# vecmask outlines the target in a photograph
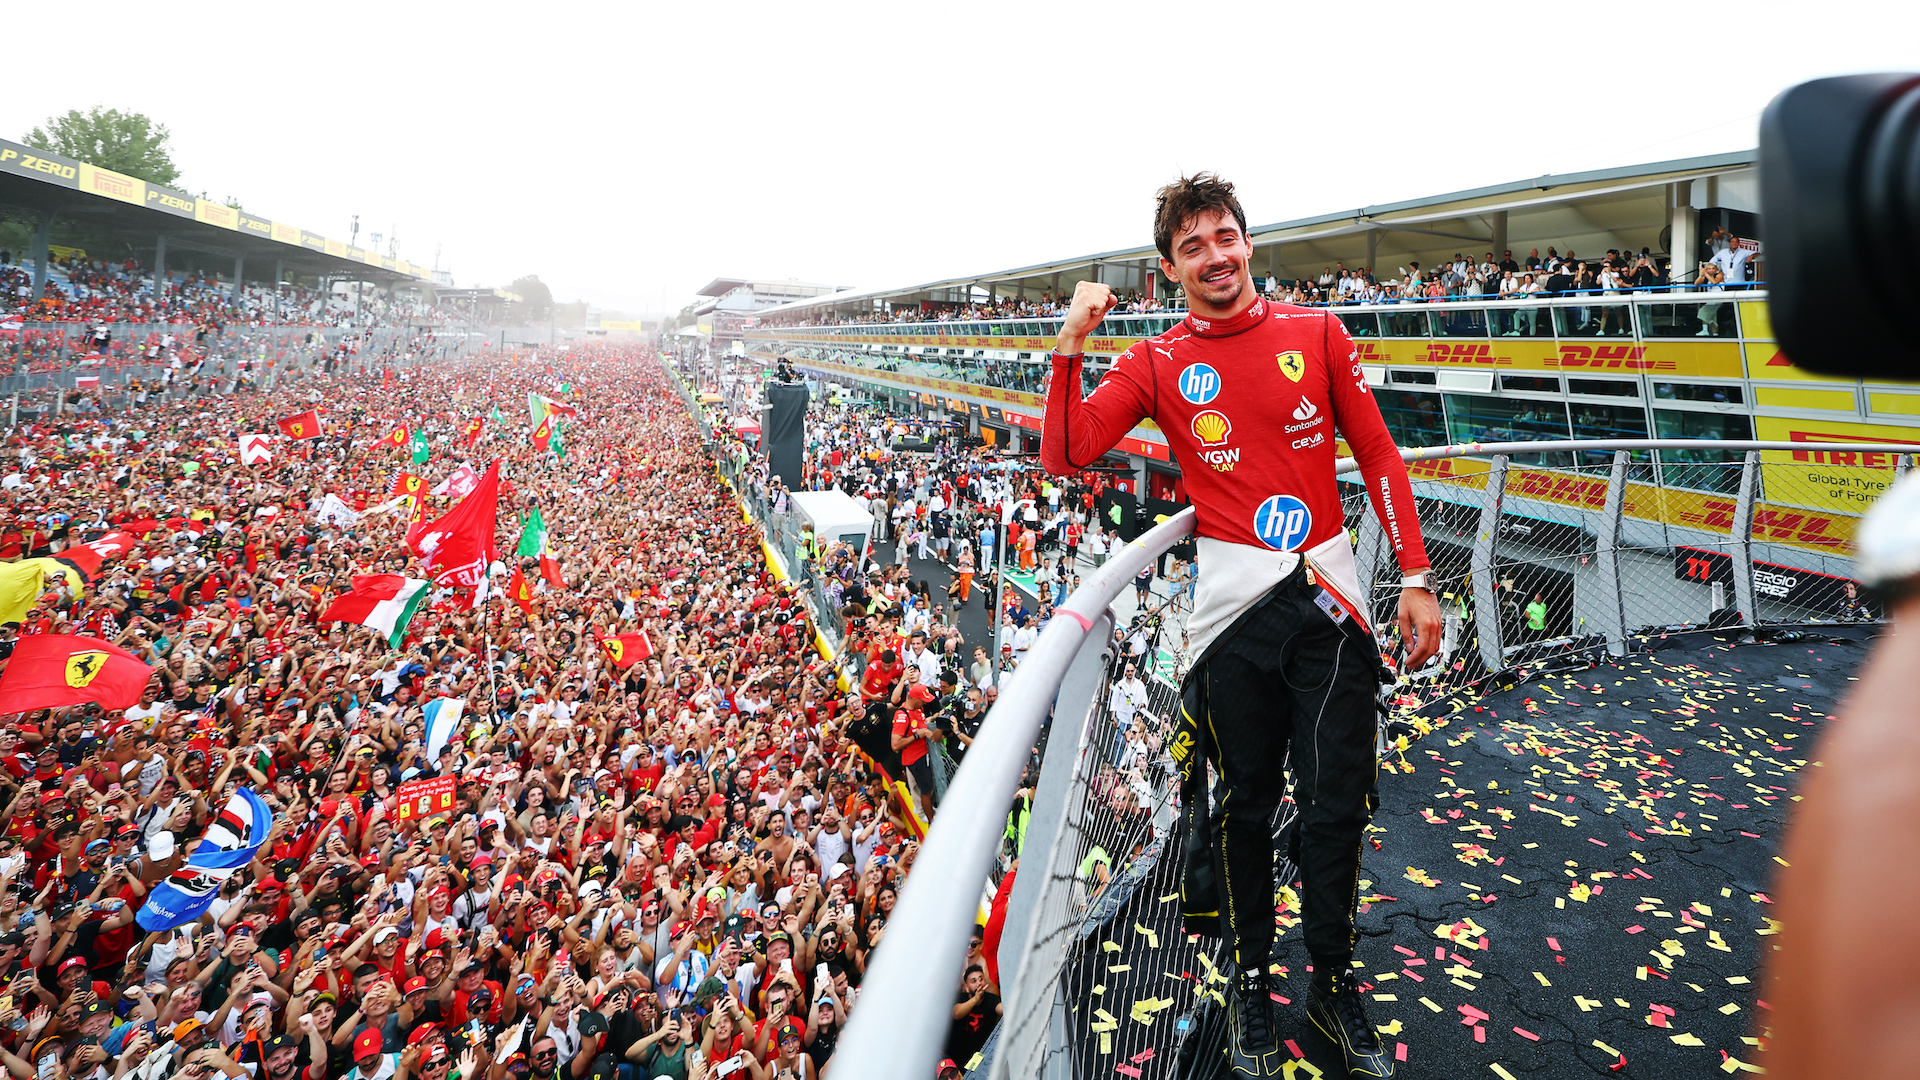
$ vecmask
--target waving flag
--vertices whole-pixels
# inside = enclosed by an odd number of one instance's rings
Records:
[[[249,433],[241,436],[239,442],[240,457],[243,465],[265,464],[271,461],[270,435],[263,433]]]
[[[457,588],[470,588],[479,584],[494,546],[499,488],[497,460],[484,473],[474,491],[459,502],[446,514],[432,523],[416,526],[409,530],[407,545],[432,575],[435,584]]]
[[[394,648],[398,648],[410,621],[428,594],[428,582],[396,575],[358,575],[353,578],[351,591],[337,598],[320,617],[320,621],[348,621],[369,627],[383,634]]]
[[[464,706],[464,699],[444,697],[428,702],[423,709],[427,731],[426,747],[428,761],[436,761],[458,725]]]
[[[455,498],[463,498],[472,492],[479,483],[480,475],[468,464],[462,464],[444,480],[430,491],[435,496],[450,495]]]
[[[141,928],[149,932],[164,932],[199,918],[206,911],[222,883],[238,869],[248,864],[266,842],[274,815],[266,803],[249,788],[239,788],[213,820],[180,869],[155,886],[135,919]]]
[[[108,560],[127,554],[140,542],[139,538],[128,532],[115,531],[89,542],[68,547],[54,554],[52,558],[77,570],[88,583],[92,583],[99,575],[102,564]]]
[[[530,391],[527,396],[531,423],[537,428],[544,419],[551,415],[557,414],[571,417],[577,415],[577,410],[572,406]]]
[[[278,425],[283,434],[294,441],[318,438],[323,434],[320,420],[316,409],[279,419]]]
[[[89,637],[51,634],[21,636],[0,678],[0,702],[18,712],[95,702],[108,709],[126,709],[136,704],[153,671],[140,658],[103,640]]]
[[[15,315],[0,317],[0,333],[11,334],[20,332],[24,326],[24,318],[16,313]]]
[[[424,479],[415,473],[407,472],[402,472],[396,478],[389,491],[389,495],[408,496],[417,500],[426,494],[426,488]]]
[[[406,446],[410,440],[411,432],[407,425],[402,424],[382,439],[381,444],[398,448]]]
[[[424,432],[416,429],[412,434],[412,460],[416,465],[425,463],[429,458],[431,453],[429,444]]]
[[[531,436],[533,445],[537,452],[544,453],[548,451],[555,432],[556,420],[554,416],[550,414],[537,421]]]
[[[532,611],[533,592],[520,567],[515,564],[506,591],[509,598],[525,613],[530,615]]]
[[[465,430],[465,440],[469,446],[475,441],[484,430],[485,422],[482,417],[474,417],[469,420]]]
[[[523,531],[516,553],[522,557],[538,557],[541,575],[559,589],[565,586],[557,560],[552,553],[548,531],[538,506],[532,508],[523,526]]]
[[[623,669],[652,656],[653,650],[650,640],[644,633],[630,633],[600,638],[599,644],[610,662],[617,668]]]

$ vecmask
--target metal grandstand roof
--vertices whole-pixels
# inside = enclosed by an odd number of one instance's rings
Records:
[[[1558,243],[1563,249],[1620,246],[1663,248],[1664,202],[1666,185],[1752,170],[1758,151],[1750,150],[1564,174],[1554,174],[1420,198],[1360,207],[1249,228],[1256,248],[1256,270],[1284,267],[1291,271],[1344,261],[1357,267],[1369,249],[1367,235],[1373,232],[1378,277],[1393,277],[1398,260],[1426,260],[1493,243],[1494,235],[1481,219],[1503,213],[1521,219],[1522,229],[1509,228],[1506,246],[1523,254],[1527,248]],[[892,299],[954,299],[971,287],[1051,279],[1075,270],[1107,264],[1144,265],[1158,256],[1151,244],[914,285],[846,291],[791,301],[759,312],[764,316]]]
[[[777,296],[812,297],[836,292],[846,287],[801,282],[797,280],[779,281],[758,279],[719,277],[698,291],[697,296],[720,297],[740,287],[749,286],[759,296]]]

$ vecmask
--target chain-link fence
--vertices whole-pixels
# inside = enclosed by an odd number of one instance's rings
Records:
[[[1440,654],[1428,667],[1401,677],[1394,715],[1382,720],[1383,742],[1418,732],[1403,721],[1441,696],[1468,700],[1489,677],[1658,649],[1677,634],[1763,634],[1795,624],[1873,619],[1850,577],[1850,544],[1861,513],[1911,462],[1898,447],[1771,444],[1666,444],[1642,441],[1437,448],[1406,453],[1443,622]],[[1006,1015],[973,1068],[981,1076],[1199,1076],[1214,1067],[1222,1031],[1216,957],[1180,930],[1177,901],[1181,835],[1167,739],[1178,702],[1172,679],[1137,670],[1142,693],[1123,690],[1124,668],[1105,615],[1090,619],[1086,640],[1046,685],[1015,683],[981,733],[990,736],[1000,711],[1030,694],[1044,695],[1054,711],[1001,951]],[[1349,523],[1382,654],[1397,658],[1398,563],[1359,485],[1342,477]],[[913,943],[929,1000],[951,1004],[950,972],[938,940]],[[1284,854],[1290,799],[1275,819],[1278,921],[1284,931],[1299,914]],[[1114,556],[1116,561],[1151,559],[1185,535],[1170,522]],[[1126,583],[1103,574],[1068,602],[1101,612]],[[1003,814],[1005,807],[960,805],[958,796],[943,809],[914,877],[925,876],[945,814]],[[904,1016],[877,1021],[886,1030],[910,1030]]]

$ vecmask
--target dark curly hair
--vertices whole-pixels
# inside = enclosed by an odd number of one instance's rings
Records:
[[[1174,234],[1191,223],[1200,214],[1208,212],[1230,212],[1237,222],[1242,233],[1247,231],[1247,219],[1231,183],[1210,172],[1201,172],[1165,185],[1157,192],[1154,231],[1155,244],[1162,258],[1172,262],[1171,242]]]

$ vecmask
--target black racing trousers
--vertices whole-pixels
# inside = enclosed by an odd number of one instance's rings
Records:
[[[1274,827],[1290,767],[1299,814],[1295,837],[1301,880],[1305,940],[1317,970],[1344,971],[1353,957],[1362,841],[1376,802],[1376,697],[1380,662],[1369,633],[1310,578],[1303,564],[1215,642],[1186,677],[1181,728],[1172,751],[1182,771],[1187,863],[1182,895],[1187,931],[1218,936],[1225,930],[1238,968],[1266,967],[1275,930]],[[1216,776],[1210,801],[1202,759],[1212,762]]]

